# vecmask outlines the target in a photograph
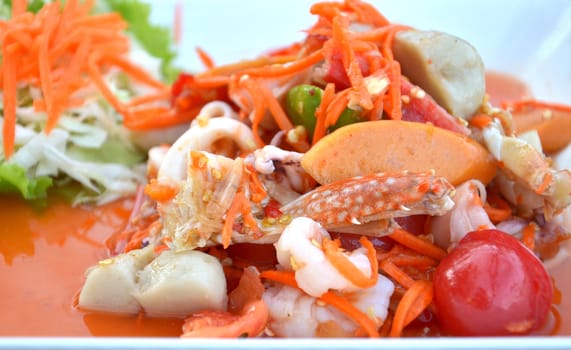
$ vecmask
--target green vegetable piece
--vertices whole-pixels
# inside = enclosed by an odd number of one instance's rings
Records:
[[[24,199],[29,200],[43,202],[47,196],[47,191],[53,184],[51,177],[43,176],[33,179],[29,179],[26,175],[25,169],[16,164],[10,164],[4,162],[0,164],[0,193],[16,193],[21,195]]]
[[[307,129],[310,139],[314,132],[316,123],[315,112],[321,102],[323,90],[315,86],[307,84],[304,84],[293,87],[289,91],[286,98],[286,111],[292,122],[296,125],[302,125]],[[363,121],[359,111],[348,108],[346,108],[342,113],[335,125],[329,128],[329,131],[333,131],[343,126]]]
[[[127,30],[132,33],[135,38],[148,53],[152,56],[162,60],[161,72],[165,80],[170,83],[174,81],[178,75],[180,69],[173,67],[173,62],[176,56],[171,32],[169,28],[158,26],[150,22],[151,5],[145,2],[138,0],[104,0],[104,2],[112,12],[118,12],[129,25]],[[156,6],[160,6],[157,1]]]
[[[286,111],[289,117],[294,124],[304,126],[308,132],[308,135],[313,135],[316,123],[315,112],[321,102],[323,90],[315,86],[307,84],[303,84],[294,87],[288,91],[286,99]]]
[[[344,126],[355,123],[364,121],[363,120],[361,116],[359,111],[354,110],[347,107],[341,114],[338,119],[335,125],[329,128],[329,131],[333,131]]]

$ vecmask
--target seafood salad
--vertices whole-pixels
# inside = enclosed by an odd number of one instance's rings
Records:
[[[76,306],[81,310],[184,319],[180,337],[382,337],[451,335],[468,336],[555,334],[559,326],[557,289],[545,266],[567,257],[561,245],[571,233],[570,106],[534,99],[528,92],[496,103],[486,91],[486,69],[479,54],[471,44],[451,34],[393,23],[371,4],[357,0],[314,3],[310,9],[316,20],[302,41],[269,51],[255,58],[219,66],[203,49],[197,49],[206,69],[198,73],[181,73],[169,91],[170,104],[127,113],[127,122],[160,125],[165,121],[189,121],[174,142],[149,148],[145,186],[139,187],[128,227],[107,239],[108,256],[88,269]],[[154,103],[165,93],[161,91],[146,101]]]

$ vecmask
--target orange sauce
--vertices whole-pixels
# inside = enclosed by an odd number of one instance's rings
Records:
[[[182,320],[168,319],[164,320],[132,316],[121,316],[80,311],[73,304],[84,280],[84,273],[87,268],[106,256],[104,242],[114,232],[126,224],[132,204],[130,199],[115,202],[98,208],[90,207],[73,208],[61,201],[54,199],[46,209],[35,209],[18,199],[2,197],[0,204],[0,336],[178,336],[181,332]]]

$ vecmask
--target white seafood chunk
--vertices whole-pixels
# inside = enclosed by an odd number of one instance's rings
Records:
[[[133,295],[137,290],[136,279],[136,272],[140,270],[154,258],[153,248],[149,246],[142,249],[133,250],[129,252],[107,259],[101,261],[96,265],[87,270],[85,283],[80,293],[79,300],[79,307],[83,309],[90,310],[104,311],[117,313],[136,314],[140,309],[140,305]]]
[[[198,251],[185,250],[187,251],[165,251],[138,273],[139,285],[135,297],[147,313],[152,316],[161,316],[184,317],[201,310],[225,310],[227,305],[226,282],[222,267],[218,260],[212,256]]]
[[[485,72],[483,62],[476,49],[464,40],[448,34],[435,31],[418,31],[414,30],[401,32],[396,35],[393,47],[395,57],[401,64],[402,72],[415,84],[420,86],[451,114],[464,119],[469,119],[479,109],[483,102],[485,94]]]

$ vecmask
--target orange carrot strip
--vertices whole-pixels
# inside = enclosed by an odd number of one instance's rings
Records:
[[[175,197],[177,193],[177,189],[171,186],[163,184],[159,184],[156,179],[152,179],[149,184],[145,185],[144,193],[150,197],[150,198],[160,202],[168,201]]]
[[[546,173],[541,184],[540,185],[535,191],[536,193],[541,195],[542,194],[546,191],[550,184],[551,184],[553,177],[551,173]]]
[[[535,246],[535,236],[536,228],[534,223],[530,223],[523,229],[522,234],[522,243],[532,251],[534,250]]]
[[[224,86],[229,84],[230,78],[226,76],[207,75],[209,76],[194,76],[193,86],[201,88],[215,88]]]
[[[361,237],[360,242],[367,249],[371,270],[371,276],[368,277],[360,270],[339,250],[340,246],[340,242],[337,240],[324,239],[322,242],[323,250],[327,259],[346,279],[359,288],[368,288],[373,286],[377,283],[378,277],[378,264],[375,250],[373,245],[368,239]]]
[[[208,69],[211,69],[215,67],[215,64],[211,56],[200,47],[196,45],[195,49],[198,56],[203,65]]]
[[[428,307],[432,301],[433,297],[433,290],[431,281],[418,280],[408,289],[397,306],[393,320],[391,330],[389,334],[390,337],[398,337],[402,334],[402,330]]]
[[[229,246],[231,242],[232,232],[233,231],[232,227],[234,222],[241,210],[242,202],[239,197],[242,192],[238,191],[235,196],[230,207],[226,213],[224,225],[222,231],[222,243],[224,250]]]
[[[314,15],[319,15],[317,16],[328,18],[326,19],[332,20],[335,16],[339,15],[342,9],[343,4],[339,2],[328,2],[322,1],[324,2],[319,2],[312,5],[310,9],[310,13]]]
[[[287,115],[272,92],[267,88],[263,82],[259,82],[258,84],[260,92],[261,92],[270,111],[274,119],[278,125],[281,130],[287,131],[293,128],[293,125],[287,116]]]
[[[567,105],[559,103],[554,103],[536,100],[537,99],[522,99],[522,100],[510,102],[506,102],[502,103],[502,107],[506,109],[508,108],[514,111],[520,111],[528,107],[542,108],[562,111],[571,112],[571,105]]]
[[[259,132],[259,128],[260,124],[264,117],[266,108],[266,102],[259,87],[259,84],[253,80],[249,79],[245,79],[242,83],[249,93],[252,99],[254,106],[253,115],[251,116],[252,128],[253,133],[258,147],[263,147],[265,143],[260,136]]]
[[[12,0],[12,17],[15,17],[26,12],[27,8],[27,0]]]
[[[333,23],[333,35],[332,39],[335,43],[342,51],[342,62],[352,87],[350,94],[355,96],[358,101],[360,106],[366,110],[370,110],[373,106],[370,95],[364,81],[364,78],[360,67],[352,47],[349,42],[345,29],[348,25],[348,18],[339,16],[334,18]]]
[[[102,60],[110,63],[120,68],[135,79],[152,87],[162,90],[167,88],[163,83],[159,81],[154,78],[146,71],[134,65],[130,62],[122,57],[111,55],[106,54],[102,56]]]
[[[376,7],[368,3],[358,0],[347,0],[346,3],[358,16],[360,20],[360,22],[364,23],[371,24],[375,27],[381,27],[389,25],[390,23],[376,8]]]
[[[389,237],[401,244],[415,251],[435,259],[439,261],[446,256],[446,252],[441,248],[418,237],[402,229],[397,228],[393,230],[393,233]]]
[[[144,95],[131,99],[127,104],[128,107],[132,107],[150,103],[160,101],[169,101],[172,92],[168,89],[164,89],[148,95]]]
[[[507,219],[511,217],[512,213],[512,210],[509,204],[498,195],[494,193],[488,193],[488,200],[483,206],[483,207],[491,221],[494,223],[498,223]],[[475,196],[478,198],[480,196]]]
[[[325,123],[327,115],[327,110],[329,105],[333,100],[335,96],[335,85],[332,83],[327,83],[326,87],[322,96],[322,99],[315,113],[316,120],[316,124],[313,135],[312,144],[314,144],[326,135],[326,131]]]
[[[342,91],[335,95],[335,96],[331,102],[328,106],[325,121],[325,128],[328,128],[336,124],[340,116],[343,112],[347,106],[349,99],[349,95],[351,91],[349,87],[348,89]]]
[[[250,69],[263,67],[268,65],[281,64],[287,63],[296,60],[296,56],[288,55],[283,56],[264,56],[257,58],[249,60],[244,60],[229,64],[216,66],[211,69],[198,74],[194,77],[204,77],[214,75],[229,75]]]
[[[327,292],[317,299],[336,308],[347,316],[352,319],[364,329],[370,337],[377,337],[379,336],[376,322],[370,318],[364,313],[350,303],[347,299],[332,292]],[[295,288],[299,288],[296,281],[294,272],[286,271],[267,270],[260,273],[260,278],[269,279],[289,286]]]
[[[16,121],[17,93],[16,60],[13,54],[6,52],[7,43],[5,39],[2,46],[3,64],[3,99],[4,113],[3,136],[3,142],[4,154],[7,160],[11,157],[14,151]]]
[[[124,106],[122,104],[108,87],[106,83],[101,75],[100,71],[97,65],[99,58],[99,56],[93,53],[88,60],[87,70],[91,78],[102,94],[117,111],[121,113],[125,110]]]
[[[489,116],[484,114],[479,114],[475,116],[469,121],[470,125],[479,129],[483,129],[489,125],[493,121],[492,117]]]
[[[401,89],[401,85],[400,81],[401,77],[400,64],[396,61],[390,62],[387,72],[390,82],[388,90],[388,102],[387,100],[384,106],[384,109],[392,120],[402,120],[402,108]]]
[[[428,268],[429,267],[435,267],[438,263],[437,261],[431,258],[424,256],[420,255],[416,256],[399,254],[394,256],[389,259],[391,263],[397,266],[405,266],[424,267]]]
[[[265,188],[258,177],[255,171],[251,166],[247,166],[247,169],[250,181],[249,182],[249,188],[252,194],[251,198],[254,203],[258,203],[262,201],[267,195],[266,189]]]
[[[401,269],[394,264],[390,259],[385,259],[387,260],[380,261],[379,264],[380,269],[382,270],[395,280],[398,283],[405,288],[409,289],[414,283],[414,279],[412,278]]]
[[[297,73],[309,68],[318,63],[324,58],[323,49],[320,49],[307,56],[290,63],[279,66],[272,65],[264,67],[247,69],[242,71],[241,74],[245,74],[258,77],[271,78],[285,76]]]
[[[560,334],[560,330],[562,326],[562,318],[560,313],[558,309],[555,305],[551,305],[550,307],[550,311],[553,316],[554,320],[554,325],[552,329],[549,333],[549,334],[554,336]]]
[[[351,304],[347,299],[339,295],[332,292],[326,292],[318,299],[336,308],[344,314],[355,321],[359,326],[365,330],[369,337],[373,338],[377,338],[380,336],[378,330],[377,322],[373,320],[366,314],[356,307]]]

